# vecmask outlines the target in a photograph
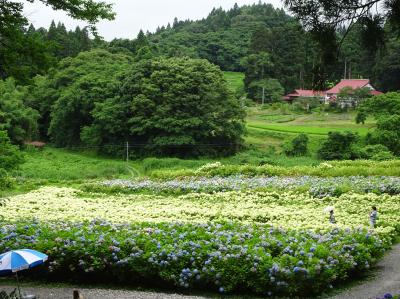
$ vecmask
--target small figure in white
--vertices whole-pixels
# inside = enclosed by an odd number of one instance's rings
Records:
[[[376,224],[376,221],[378,217],[377,209],[376,206],[372,206],[372,210],[369,216],[370,220],[370,224],[372,228],[374,228]]]

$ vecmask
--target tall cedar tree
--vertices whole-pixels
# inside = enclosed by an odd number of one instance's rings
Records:
[[[51,55],[49,55],[48,44],[37,35],[28,34],[26,28],[28,22],[23,13],[24,1],[33,2],[36,0],[28,0],[18,2],[6,0],[0,0],[0,79],[10,76],[14,77],[20,82],[27,83],[34,74],[43,74],[52,64]],[[111,10],[112,5],[101,1],[97,2],[90,0],[37,0],[51,7],[56,10],[64,10],[73,18],[87,21],[93,26],[99,19],[114,19],[114,14]]]

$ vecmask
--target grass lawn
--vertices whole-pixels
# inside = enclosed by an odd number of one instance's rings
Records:
[[[244,73],[238,72],[224,72],[224,76],[228,83],[228,85],[231,91],[235,92],[243,88],[244,86],[243,80],[245,76]]]
[[[328,112],[320,112],[308,114],[304,114],[288,111],[264,109],[257,107],[248,108],[247,126],[250,128],[254,128],[285,133],[304,133],[314,135],[326,135],[332,131],[339,131],[337,132],[350,131],[364,136],[376,125],[372,120],[368,120],[364,125],[355,123],[355,112],[346,112],[342,113]]]
[[[253,128],[271,131],[274,131],[288,133],[294,133],[298,134],[303,133],[314,135],[319,135],[326,136],[330,132],[334,132],[332,131],[339,132],[350,131],[358,134],[364,136],[368,133],[370,129],[365,127],[355,127],[349,126],[337,127],[333,125],[324,127],[320,126],[313,126],[312,124],[304,125],[282,124],[271,124],[260,122],[249,121],[246,125],[250,128]]]
[[[309,138],[309,147],[310,155],[307,159],[315,163],[319,162],[316,158],[316,153],[322,142],[326,139],[329,132],[343,132],[348,131],[359,134],[361,137],[373,130],[375,123],[371,118],[364,125],[355,123],[355,111],[341,113],[329,112],[297,113],[289,110],[288,106],[282,105],[284,107],[279,109],[262,108],[259,106],[247,108],[247,135],[245,138],[247,144],[252,144],[261,151],[265,151],[273,147],[280,158],[290,159],[281,154],[283,145],[301,133],[307,134]]]
[[[101,178],[114,177],[129,174],[126,163],[121,159],[109,158],[100,157],[90,153],[76,152],[60,149],[50,148],[48,147],[42,150],[25,151],[26,162],[22,165],[20,169],[15,175],[30,179],[38,179],[54,181],[67,180],[83,180]]]

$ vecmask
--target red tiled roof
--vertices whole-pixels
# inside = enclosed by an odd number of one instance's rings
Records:
[[[362,88],[369,84],[370,83],[369,79],[344,79],[335,86],[326,92],[326,93],[331,94],[339,94],[341,89],[345,88],[346,87],[350,87],[353,89]]]
[[[308,97],[323,96],[324,93],[320,91],[308,90],[300,89],[296,89],[295,92],[290,94],[286,95],[286,97]]]
[[[313,97],[314,95],[314,91],[312,90],[305,90],[301,89],[297,89],[296,88],[295,93],[299,95],[297,96],[304,97]]]

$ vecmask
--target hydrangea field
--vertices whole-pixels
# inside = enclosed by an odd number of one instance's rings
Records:
[[[144,191],[174,193],[185,192],[220,192],[238,190],[276,189],[281,190],[295,190],[299,189],[308,191],[313,196],[322,198],[328,196],[334,196],[349,191],[360,193],[394,194],[400,194],[400,178],[396,177],[387,177],[383,176],[377,177],[364,177],[360,176],[340,177],[329,177],[325,178],[312,176],[284,177],[272,176],[273,177],[264,176],[250,177],[237,175],[226,177],[192,177],[169,180],[112,180],[103,182],[100,186],[112,188],[125,188],[134,191]]]
[[[0,209],[0,252],[26,246],[49,254],[49,264],[36,270],[35,275],[55,279],[122,283],[126,286],[147,282],[182,289],[207,289],[222,293],[246,292],[268,296],[313,296],[335,287],[355,274],[369,268],[389,247],[400,231],[400,195],[392,190],[398,188],[398,177],[343,177],[329,178],[307,177],[291,178],[234,176],[224,177],[175,179],[170,181],[111,181],[104,183],[111,188],[118,186],[113,192],[104,193],[65,187],[46,187],[8,198]],[[368,215],[372,205],[378,206],[379,218],[375,229],[370,229]],[[329,223],[329,215],[324,211],[328,207],[335,207],[336,224]],[[342,192],[330,193],[325,190],[341,187]],[[119,188],[129,188],[129,193],[118,193]],[[143,193],[144,189],[152,193]]]
[[[26,219],[35,219],[42,222],[47,221],[90,221],[94,219],[102,219],[115,223],[139,223],[143,222],[166,223],[182,222],[186,223],[233,222],[249,224],[267,224],[288,229],[310,229],[315,231],[332,229],[328,221],[329,215],[323,211],[328,206],[335,207],[336,226],[344,229],[349,228],[356,229],[360,227],[368,228],[369,222],[368,214],[372,204],[378,205],[380,211],[379,226],[376,231],[385,235],[394,235],[396,230],[400,230],[400,195],[392,196],[386,195],[346,193],[338,197],[315,198],[305,193],[268,191],[236,191],[212,193],[193,193],[176,196],[171,195],[119,194],[112,195],[106,194],[83,194],[78,190],[70,188],[62,188],[46,187],[29,193],[16,196],[5,204],[14,207],[0,209],[0,217],[13,222],[18,222],[23,214]]]

